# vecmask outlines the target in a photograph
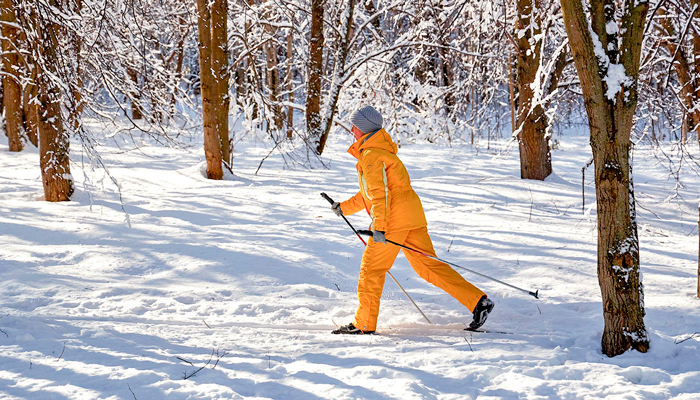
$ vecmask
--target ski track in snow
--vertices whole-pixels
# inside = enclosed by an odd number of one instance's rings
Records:
[[[540,301],[478,277],[464,276],[485,290],[497,304],[484,329],[513,332],[509,335],[463,332],[472,315],[452,298],[420,279],[400,255],[392,271],[435,324],[428,325],[390,279],[385,286],[377,336],[330,336],[332,325],[350,322],[356,306],[355,286],[363,246],[318,194],[323,191],[340,201],[358,191],[353,159],[345,153],[349,138],[336,135],[325,152],[332,161],[330,170],[286,169],[278,154],[268,158],[257,177],[253,173],[270,148],[252,143],[237,145],[234,176],[218,183],[201,177],[202,151],[149,147],[117,155],[105,154],[111,173],[121,182],[129,229],[117,195],[101,171],[89,172],[92,187],[85,191],[78,147],[74,144],[73,176],[79,179],[73,201],[54,205],[38,201],[42,194],[36,149],[11,155],[3,135],[0,144],[0,399],[211,399],[215,398],[324,399],[550,399],[555,398],[700,399],[700,336],[675,344],[700,330],[700,300],[695,299],[697,250],[697,177],[686,171],[680,197],[667,200],[675,185],[648,148],[635,151],[635,182],[645,300],[652,349],[646,354],[632,352],[610,359],[601,354],[602,308],[596,273],[596,240],[593,169],[586,171],[586,213],[581,210],[581,168],[591,156],[585,135],[562,137],[562,149],[553,152],[554,175],[544,182],[520,181],[517,148],[499,156],[469,147],[405,146],[399,151],[424,206],[438,256],[540,294]],[[370,218],[361,213],[348,218],[358,229],[367,227]],[[192,378],[182,379],[213,359]]]

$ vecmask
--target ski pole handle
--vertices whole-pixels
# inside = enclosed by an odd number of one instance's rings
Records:
[[[373,231],[369,230],[358,230],[357,232],[362,235],[364,235],[368,236],[373,237]]]
[[[324,191],[323,193],[322,191],[321,196],[324,198],[332,205],[334,202]]]

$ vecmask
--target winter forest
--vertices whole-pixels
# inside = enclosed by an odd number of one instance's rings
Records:
[[[1,86],[0,187],[0,399],[599,399],[698,399],[700,385],[700,0],[0,0]],[[374,205],[350,216],[345,200],[382,198],[392,219],[400,197],[385,162],[382,189],[367,192],[368,165],[349,146],[364,146],[376,130],[357,133],[352,119],[368,104],[382,114],[384,130],[421,203],[434,249],[404,250],[378,285],[378,326],[373,334],[333,335],[331,331],[352,321],[363,295],[372,246],[394,246],[391,229],[377,229]],[[481,329],[465,330],[477,313],[459,302],[414,265],[422,256],[446,262],[496,304]],[[373,239],[352,231],[369,229]]]

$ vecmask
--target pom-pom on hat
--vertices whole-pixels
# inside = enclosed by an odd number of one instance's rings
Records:
[[[352,114],[350,118],[351,123],[357,127],[364,134],[375,132],[383,128],[383,119],[381,114],[371,106],[364,106]]]

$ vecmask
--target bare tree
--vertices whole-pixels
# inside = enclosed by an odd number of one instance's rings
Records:
[[[343,85],[347,78],[346,62],[348,58],[352,37],[352,28],[355,6],[355,0],[348,0],[347,4],[339,18],[340,19],[339,30],[340,33],[333,58],[334,62],[326,109],[326,112],[319,129],[321,135],[317,139],[316,153],[320,155],[323,151],[332,126],[332,122],[337,110],[337,105]]]
[[[13,0],[2,0],[1,5],[0,15],[2,22],[2,54],[4,71],[3,78],[3,87],[4,93],[3,100],[5,112],[5,130],[9,140],[9,150],[15,152],[21,151],[24,146],[21,140],[23,119],[22,110],[22,96],[21,87],[19,81],[20,72],[19,53],[20,44],[18,39],[19,37],[17,20],[15,12],[15,5]]]
[[[219,89],[214,74],[219,74],[220,70],[214,68],[213,60],[215,44],[213,30],[212,11],[207,0],[197,0],[198,21],[199,63],[204,135],[204,147],[207,164],[207,178],[222,180],[223,174],[221,142],[218,130],[219,122],[217,115],[218,109],[221,105],[216,102],[223,99],[216,93]],[[217,14],[218,29],[221,28],[220,16]],[[217,42],[220,37],[216,35]]]
[[[287,106],[286,117],[287,139],[293,139],[294,123],[294,108],[290,105],[294,103],[293,76],[294,71],[293,54],[293,31],[291,28],[287,35],[286,58],[286,62],[285,89],[287,92],[289,105]]]
[[[211,67],[213,75],[213,86],[212,101],[214,105],[215,119],[214,131],[218,133],[219,139],[220,152],[224,162],[230,167],[231,157],[229,138],[229,133],[228,116],[230,100],[228,92],[228,87],[230,75],[228,61],[228,51],[227,20],[228,0],[213,0],[211,3]]]
[[[659,17],[657,27],[661,35],[661,42],[667,50],[678,81],[678,99],[683,110],[682,142],[686,142],[688,131],[695,131],[699,134],[697,138],[700,142],[700,32],[690,28],[693,18],[700,18],[700,0],[681,0],[680,4],[691,11],[686,13],[677,10],[669,4],[663,4],[657,13]]]
[[[38,139],[38,124],[39,118],[37,104],[38,92],[38,88],[36,84],[38,71],[36,64],[32,60],[31,53],[26,56],[30,69],[28,78],[23,93],[23,111],[25,119],[24,123],[25,131],[30,142],[37,147],[39,146]]]
[[[20,30],[21,53],[23,54],[24,75],[24,88],[22,94],[22,102],[25,132],[28,139],[37,149],[39,145],[38,138],[38,123],[39,119],[37,106],[38,98],[38,88],[36,85],[38,69],[31,50],[33,45],[27,39],[27,33],[25,29]]]
[[[127,73],[133,83],[133,88],[131,92],[132,99],[131,106],[131,118],[134,120],[139,120],[143,119],[143,114],[142,109],[140,104],[141,98],[141,90],[139,80],[139,75],[137,70],[132,67],[127,68]]]
[[[638,97],[637,86],[643,35],[649,5],[647,1],[624,0],[618,9],[618,2],[610,0],[590,0],[590,7],[586,10],[581,0],[562,0],[562,10],[571,49],[580,80],[590,127],[590,138],[595,165],[598,223],[598,276],[602,295],[605,326],[602,338],[602,352],[610,357],[621,354],[631,348],[645,353],[649,348],[649,339],[644,323],[643,287],[639,270],[639,243],[637,230],[634,191],[630,158],[630,135]]]
[[[269,38],[265,48],[267,71],[266,79],[270,102],[270,109],[272,116],[267,120],[273,123],[267,127],[274,129],[281,129],[283,124],[284,115],[279,104],[280,98],[280,65],[278,57],[279,47],[277,39],[279,29],[271,23],[265,23],[265,30]],[[274,8],[277,8],[277,3],[267,0],[265,2],[266,15],[270,21],[274,20]]]
[[[319,148],[322,153],[323,146],[321,144],[323,132],[321,110],[322,82],[323,72],[324,26],[324,0],[311,0],[311,25],[309,45],[309,61],[307,82],[306,115],[306,126],[308,135],[315,139],[314,141],[319,144],[316,150],[320,155]]]
[[[537,0],[516,0],[516,12],[515,33],[516,55],[517,115],[515,132],[519,145],[521,172],[521,179],[543,180],[552,173],[550,140],[551,136],[551,121],[546,112],[551,102],[552,93],[557,89],[559,80],[567,63],[567,47],[563,37],[555,32],[557,22],[561,18],[557,1]]]
[[[57,52],[63,47],[60,40],[64,32],[61,28],[57,14],[65,13],[70,14],[71,10],[57,0],[51,0],[40,5],[33,16],[37,38],[34,42],[34,56],[39,61],[37,78],[38,94],[38,116],[40,163],[45,196],[45,200],[51,202],[68,201],[74,190],[73,179],[71,175],[69,154],[70,140],[69,133],[64,127],[64,119],[62,113],[62,96],[57,77],[65,77],[65,72],[58,69],[65,66]]]

